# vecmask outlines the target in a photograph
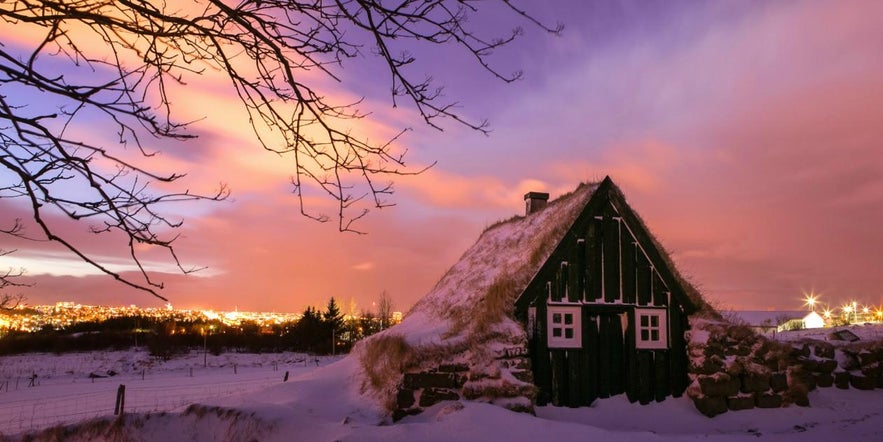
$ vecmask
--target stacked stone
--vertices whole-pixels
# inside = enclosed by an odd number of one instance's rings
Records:
[[[734,375],[722,372],[711,375],[698,375],[696,378],[700,394],[693,396],[694,404],[701,413],[707,416],[712,417],[730,410],[735,411],[756,408],[779,408],[786,404],[786,393],[788,389],[787,375],[783,372],[772,372],[761,370],[757,372],[749,372]]]
[[[874,349],[866,349],[857,353],[856,356],[860,366],[858,372],[850,372],[850,385],[856,389],[870,390],[876,388],[883,388],[883,346],[879,346]]]
[[[818,341],[806,341],[795,347],[794,352],[803,371],[812,375],[805,379],[811,388],[820,387],[825,388],[833,386],[842,389],[853,388],[863,390],[871,390],[877,388],[883,388],[883,346],[868,347],[868,345],[837,348],[828,342]]]
[[[835,356],[835,347],[829,343],[820,341],[809,341],[794,347],[792,354],[796,359],[801,370],[795,370],[794,376],[800,376],[803,383],[811,390],[817,387],[831,387],[835,381],[835,371],[838,366]]]
[[[720,322],[707,322],[696,325],[708,336],[704,342],[691,342],[688,347],[691,357],[690,373],[693,383],[687,391],[698,411],[707,416],[712,417],[725,412],[755,408],[778,408],[789,404],[808,405],[807,389],[801,386],[804,375],[793,367],[786,349],[754,333],[747,327]]]
[[[497,402],[501,405],[514,411],[533,412],[533,407],[535,392],[530,360],[524,347],[510,347],[496,351],[493,356],[496,362],[490,369],[474,370],[470,373],[469,379],[463,389],[463,394],[466,399],[493,402]],[[520,398],[527,400],[510,400]]]
[[[398,390],[396,397],[396,408],[393,413],[393,419],[398,420],[408,415],[418,414],[425,408],[445,400],[460,400],[460,390],[463,386],[467,378],[468,366],[464,364],[444,364],[432,370],[415,373],[404,373],[403,384]]]
[[[533,384],[533,374],[530,359],[526,350],[522,347],[513,347],[502,349],[495,356],[498,361],[501,368],[509,372],[513,377],[522,382],[529,384]]]
[[[844,389],[853,388],[863,390],[872,390],[876,388],[883,388],[883,346],[878,345],[872,348],[865,347],[861,348],[838,348],[835,360],[837,365],[832,374],[834,387]]]
[[[430,370],[414,373],[405,373],[396,397],[396,408],[393,413],[393,419],[398,420],[408,415],[418,414],[426,408],[443,401],[453,401],[461,399],[496,402],[514,411],[533,412],[533,402],[535,394],[529,357],[523,347],[512,347],[499,350],[493,357],[495,363],[479,368],[470,369],[469,364],[444,364]]]

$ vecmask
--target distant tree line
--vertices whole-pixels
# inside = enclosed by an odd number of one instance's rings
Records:
[[[261,325],[253,321],[244,321],[237,325],[228,325],[219,320],[197,319],[186,319],[182,317],[158,318],[143,316],[116,317],[101,321],[81,322],[59,329],[48,326],[36,332],[11,331],[0,339],[0,355],[34,352],[61,352],[107,350],[123,350],[135,347],[146,347],[153,356],[166,358],[195,349],[202,349],[215,355],[226,351],[257,352],[297,351],[318,354],[344,353],[349,351],[355,342],[389,326],[392,318],[384,312],[378,315],[371,312],[345,317],[332,296],[323,312],[312,306],[305,309],[300,319],[286,323]],[[385,293],[380,298],[386,303],[390,303]]]

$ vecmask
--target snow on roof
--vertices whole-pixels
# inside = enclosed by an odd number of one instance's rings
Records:
[[[525,288],[585,206],[598,184],[580,184],[577,189],[549,203],[545,208],[526,216],[518,216],[491,226],[482,233],[478,239],[444,275],[430,292],[417,302],[397,328],[406,336],[410,344],[418,344],[427,338],[427,321],[445,322],[456,328],[482,316],[476,309],[488,308],[488,295],[498,287],[504,284],[509,303],[498,307],[512,308],[515,299]],[[440,334],[450,336],[452,329]],[[429,326],[437,333],[442,331]]]
[[[496,366],[495,353],[511,347],[527,345],[524,329],[511,317],[515,301],[575,221],[599,185],[595,184],[581,184],[576,190],[549,203],[545,208],[526,216],[517,216],[489,227],[445,274],[431,291],[415,304],[400,324],[359,342],[353,352],[361,359],[363,370],[363,390],[388,403],[395,393],[394,389],[404,371],[429,369],[443,363],[464,363],[476,371],[491,370]]]

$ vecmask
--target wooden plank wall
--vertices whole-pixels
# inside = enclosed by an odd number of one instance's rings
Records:
[[[649,259],[621,218],[612,213],[601,217],[595,217],[589,224],[584,236],[580,236],[565,248],[565,256],[554,256],[549,259],[557,262],[557,266],[549,276],[551,286],[550,297],[553,302],[560,302],[565,299],[569,302],[593,302],[616,303],[645,306],[668,306],[669,291],[661,276],[653,267]]]
[[[626,383],[626,393],[627,397],[630,402],[636,402],[639,398],[639,386],[640,374],[638,366],[638,362],[637,353],[635,345],[635,327],[628,327],[625,332],[625,370],[627,382]],[[630,324],[635,324],[635,311],[632,309],[627,312],[627,319]]]
[[[577,239],[574,245],[573,272],[578,276],[569,281],[556,281],[563,284],[571,284],[573,296],[569,299],[573,301],[580,299],[590,302],[601,300],[606,303],[616,303],[661,306],[667,305],[669,291],[659,274],[652,266],[650,261],[629,228],[610,206],[603,216],[598,216],[591,220],[584,236]]]
[[[636,242],[627,231],[620,242],[622,294],[622,301],[626,304],[635,304],[637,301],[637,255],[641,253]]]
[[[552,367],[551,363],[550,350],[547,345],[547,334],[546,319],[547,311],[545,303],[538,303],[536,306],[536,327],[534,331],[534,338],[530,344],[531,361],[533,369],[534,378],[534,382],[539,391],[536,401],[538,405],[544,405],[552,401],[551,394],[553,390],[552,379]]]
[[[603,271],[604,301],[608,303],[612,303],[621,299],[620,272],[620,237],[619,220],[612,217],[605,217],[602,221],[602,235]]]
[[[540,391],[537,400],[538,405],[550,404],[573,407],[590,405],[595,399],[626,393],[630,401],[645,403],[662,400],[669,395],[680,396],[687,387],[687,358],[683,333],[688,324],[680,305],[670,299],[669,290],[629,229],[610,205],[602,215],[591,219],[583,235],[569,236],[573,242],[566,247],[563,255],[549,258],[559,266],[549,274],[544,296],[536,300],[550,299],[554,302],[577,302],[601,303],[584,305],[582,312],[583,349],[551,349],[547,347],[545,302],[536,302],[537,325],[531,350],[535,382]],[[629,306],[669,306],[668,326],[671,350],[639,350],[635,348],[634,311]]]
[[[680,397],[686,389],[690,382],[687,374],[689,361],[686,349],[686,341],[685,332],[688,328],[688,318],[683,309],[677,302],[673,302],[669,309],[669,329],[670,343],[671,347],[669,351],[670,383],[670,388],[671,394],[675,397]]]

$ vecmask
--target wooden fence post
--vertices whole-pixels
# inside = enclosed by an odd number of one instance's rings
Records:
[[[125,399],[125,385],[120,384],[117,391],[115,407],[114,411],[114,415],[122,415],[124,407]]]

